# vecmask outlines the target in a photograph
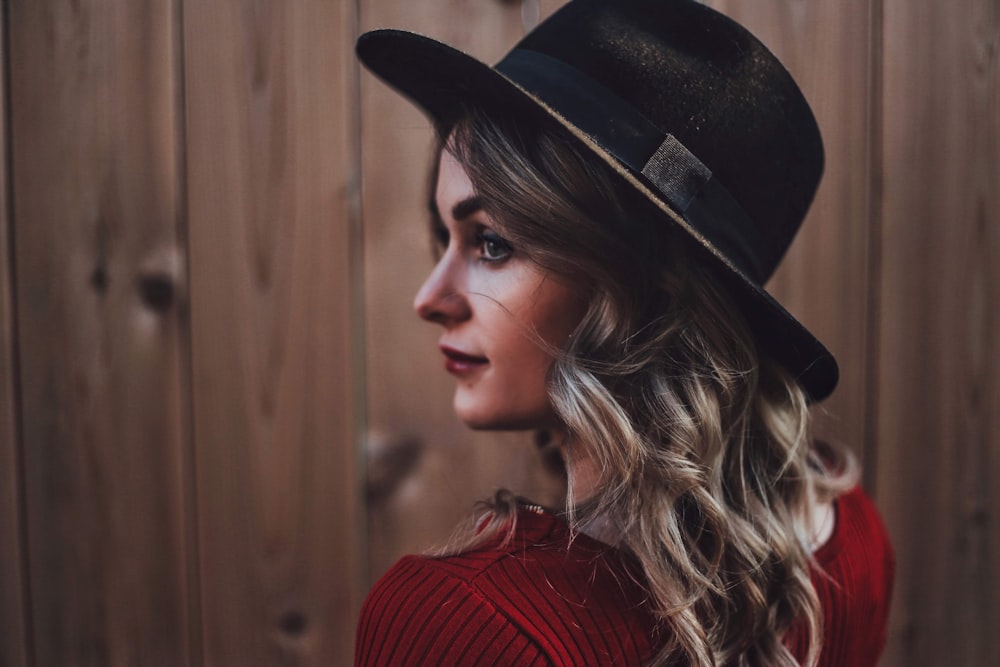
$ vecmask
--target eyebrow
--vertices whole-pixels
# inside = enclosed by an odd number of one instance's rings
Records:
[[[482,196],[474,195],[457,202],[453,207],[451,213],[454,220],[463,220],[483,209],[484,205]],[[440,211],[434,198],[431,198],[428,206],[431,217],[433,221],[437,222],[441,221]]]
[[[456,203],[452,209],[452,217],[456,220],[462,220],[483,209],[483,199],[478,195],[474,195]]]

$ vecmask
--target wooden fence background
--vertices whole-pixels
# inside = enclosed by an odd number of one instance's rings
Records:
[[[418,325],[409,302],[430,262],[422,220],[429,130],[421,116],[357,66],[351,50],[358,31],[380,26],[408,27],[494,61],[529,27],[563,3],[550,0],[3,0],[0,78],[0,667],[159,665],[342,665],[350,663],[354,619],[369,584],[401,554],[441,542],[474,501],[501,484],[548,502],[560,492],[529,436],[468,434],[450,414],[451,380],[440,371],[433,327]],[[866,463],[865,483],[881,505],[898,551],[897,590],[884,666],[1000,666],[1000,264],[1000,3],[996,0],[718,0],[711,3],[752,27],[790,67],[817,111],[828,149],[828,174],[806,227],[771,288],[842,360],[843,384],[819,416],[824,434],[851,444]]]

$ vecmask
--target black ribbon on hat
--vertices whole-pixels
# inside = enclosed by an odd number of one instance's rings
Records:
[[[740,205],[704,164],[674,136],[660,129],[633,106],[599,82],[574,67],[540,52],[522,48],[512,51],[495,69],[561,115],[635,173],[640,175],[705,239],[724,254],[735,267],[760,284],[767,274],[753,249],[754,224]]]

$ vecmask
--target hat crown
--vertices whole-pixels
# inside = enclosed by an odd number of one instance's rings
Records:
[[[761,283],[770,277],[794,237],[812,201],[823,170],[823,145],[814,116],[794,80],[773,54],[746,29],[725,16],[691,0],[573,0],[528,34],[513,50],[533,50],[575,68],[622,98],[662,131],[673,136],[710,169],[713,175],[741,206],[753,228],[741,234],[752,241],[754,258],[760,270],[747,273]]]

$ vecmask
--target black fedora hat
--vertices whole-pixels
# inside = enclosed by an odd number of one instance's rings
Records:
[[[733,294],[763,349],[797,378],[812,400],[822,400],[834,390],[839,372],[833,355],[762,287],[779,263],[811,204],[823,169],[823,146],[813,114],[790,74],[762,43],[731,19],[692,0],[573,0],[535,28],[495,68],[435,40],[399,30],[378,30],[361,35],[356,48],[361,61],[377,75],[423,109],[437,124],[446,126],[468,103],[499,105],[561,125],[591,153],[657,206],[667,224],[675,224],[694,240]]]

